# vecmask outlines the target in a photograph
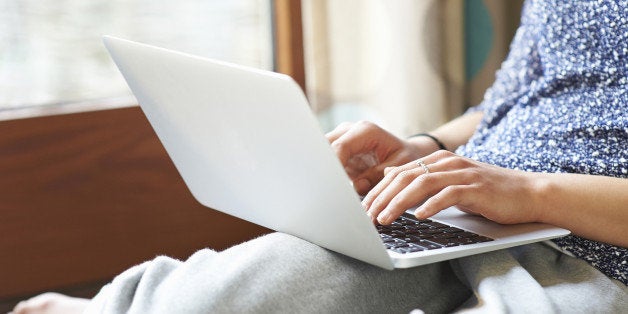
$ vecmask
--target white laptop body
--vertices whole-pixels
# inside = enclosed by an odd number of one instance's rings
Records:
[[[342,167],[320,129],[299,86],[288,76],[202,58],[112,37],[104,36],[104,43],[137,99],[147,117],[194,197],[205,206],[275,230],[293,235],[326,248],[386,269],[411,267],[568,235],[567,230],[540,223],[502,225],[464,213],[452,207],[431,218],[496,240],[488,242],[402,254],[386,250],[374,226],[365,214],[359,199]]]

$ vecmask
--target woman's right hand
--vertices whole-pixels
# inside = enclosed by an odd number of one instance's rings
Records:
[[[342,123],[330,132],[326,136],[352,181],[355,189],[360,195],[364,195],[384,177],[384,168],[389,167],[396,167],[420,158],[438,150],[438,146],[430,139],[426,137],[415,138],[410,141],[400,139],[373,123],[364,121],[354,123]]]

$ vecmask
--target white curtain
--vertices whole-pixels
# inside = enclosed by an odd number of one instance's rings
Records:
[[[307,82],[307,92],[325,130],[329,130],[342,121],[370,120],[378,123],[400,136],[405,136],[421,131],[430,130],[464,111],[464,39],[462,33],[463,2],[458,0],[441,1],[437,0],[345,0],[341,1],[321,0],[303,0],[303,12]]]

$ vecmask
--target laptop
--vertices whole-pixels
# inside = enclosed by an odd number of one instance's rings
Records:
[[[301,89],[289,76],[194,56],[113,37],[104,36],[104,44],[135,95],[142,109],[194,197],[205,206],[271,229],[293,235],[328,249],[386,269],[406,268],[506,248],[567,235],[570,231],[549,225],[537,223],[501,225],[480,217],[467,214],[453,207],[440,212],[428,220],[420,221],[406,213],[391,226],[374,226],[363,210],[359,197],[321,130]]]

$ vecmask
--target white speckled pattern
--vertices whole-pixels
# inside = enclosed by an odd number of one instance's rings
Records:
[[[565,0],[542,1],[528,0],[524,6],[521,24],[511,45],[510,54],[498,72],[494,85],[486,92],[484,101],[476,108],[484,111],[484,118],[477,131],[468,144],[458,149],[457,153],[484,162],[510,168],[538,172],[592,174],[628,178],[628,2],[624,0],[573,1]],[[568,235],[553,242],[594,266],[607,275],[628,285],[628,249]]]

